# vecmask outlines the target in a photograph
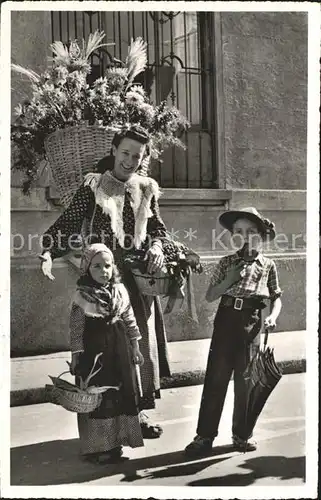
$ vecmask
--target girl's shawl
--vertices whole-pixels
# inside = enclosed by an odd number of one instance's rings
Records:
[[[121,247],[124,247],[124,242],[125,236],[123,224],[123,210],[126,190],[130,193],[131,198],[130,202],[133,210],[135,221],[134,244],[138,250],[146,238],[147,232],[147,224],[148,218],[152,216],[151,205],[152,196],[158,201],[160,194],[158,183],[149,177],[145,177],[134,173],[127,182],[123,182],[115,178],[110,171],[106,171],[104,174],[90,173],[85,176],[84,185],[91,188],[95,196],[95,201],[102,209],[105,214],[110,216],[112,230],[117,238]]]
[[[79,280],[77,289],[74,298],[74,303],[78,305],[84,312],[85,316],[96,318],[104,318],[112,323],[113,323],[120,319],[123,313],[129,305],[129,298],[128,293],[125,287],[122,283],[114,284],[109,284],[105,286],[92,286],[84,280]]]

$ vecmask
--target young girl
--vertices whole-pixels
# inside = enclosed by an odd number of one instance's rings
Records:
[[[239,240],[241,248],[236,253],[223,257],[214,271],[206,296],[206,301],[211,302],[221,297],[220,303],[214,322],[214,330],[209,355],[198,421],[197,436],[185,449],[186,453],[192,456],[202,455],[211,451],[214,438],[216,437],[229,382],[234,371],[234,405],[232,429],[232,441],[235,449],[242,451],[256,450],[256,443],[247,440],[253,434],[246,426],[246,386],[243,374],[251,358],[258,350],[260,341],[261,311],[265,306],[264,299],[270,299],[272,309],[264,322],[266,328],[274,328],[281,309],[281,294],[275,262],[261,254],[261,243],[268,239],[272,240],[275,236],[274,224],[260,215],[255,208],[251,207],[236,211],[224,212],[219,219],[222,226],[230,231],[234,241]]]
[[[119,280],[112,252],[103,244],[97,243],[88,246],[84,251],[81,267],[82,272],[72,306],[70,320],[71,349],[72,353],[71,368],[72,373],[85,379],[90,372],[97,354],[102,353],[100,360],[102,368],[90,381],[90,385],[117,387],[107,390],[102,396],[102,404],[90,414],[78,414],[78,427],[82,454],[89,460],[100,463],[119,458],[122,454],[122,445],[134,447],[144,446],[138,415],[138,401],[135,376],[134,363],[143,364],[143,358],[139,348],[138,341],[141,337],[129,299],[128,294],[124,286]]]

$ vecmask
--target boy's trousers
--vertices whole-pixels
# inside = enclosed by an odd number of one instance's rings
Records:
[[[220,305],[214,320],[214,329],[209,354],[198,422],[197,431],[198,436],[213,438],[218,435],[218,429],[229,382],[234,370],[234,406],[232,428],[232,434],[245,440],[252,436],[248,434],[245,426],[246,410],[246,386],[243,376],[244,371],[252,356],[258,351],[260,342],[261,316],[261,309],[244,309],[240,311],[233,308]]]

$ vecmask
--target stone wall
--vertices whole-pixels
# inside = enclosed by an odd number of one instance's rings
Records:
[[[162,216],[169,230],[173,228],[178,232],[177,237],[195,250],[201,253],[205,271],[201,276],[193,275],[193,282],[196,310],[199,321],[197,325],[189,315],[186,300],[181,310],[177,309],[164,317],[169,341],[211,337],[213,316],[219,303],[207,304],[204,298],[213,267],[226,252],[211,250],[211,233],[213,226],[219,230],[217,218],[226,205],[236,209],[240,204],[247,205],[251,199],[261,212],[276,221],[278,226],[289,232],[301,230],[304,235],[305,209],[305,192],[240,190],[232,191],[217,190],[210,200],[210,193],[205,190],[165,190],[160,203]],[[56,279],[52,282],[43,277],[40,270],[40,263],[36,255],[39,250],[39,239],[35,238],[30,248],[26,246],[13,252],[11,272],[11,347],[13,356],[63,350],[68,350],[69,346],[68,322],[71,299],[79,272],[72,262],[58,258],[54,263],[53,273]],[[305,285],[306,279],[304,241],[301,248],[293,249],[289,248],[287,252],[269,253],[277,262],[281,286],[284,291],[283,306],[276,331],[287,331],[305,329],[306,306],[305,301]],[[40,235],[60,214],[45,198],[45,188],[40,188],[33,192],[32,199],[20,198],[18,188],[12,188],[12,234],[19,233],[27,239],[29,234]],[[196,232],[190,240],[184,237],[187,228],[192,228]],[[166,298],[161,301],[166,305]]]
[[[169,341],[210,337],[212,330],[212,320],[217,304],[205,304],[204,296],[211,270],[222,252],[220,248],[212,248],[212,230],[221,230],[216,219],[224,209],[253,205],[276,222],[277,230],[287,235],[302,234],[296,249],[290,246],[285,254],[272,255],[277,260],[282,288],[284,289],[283,308],[278,325],[278,331],[305,329],[305,233],[306,201],[305,197],[306,159],[306,103],[307,19],[304,13],[239,12],[241,13],[221,13],[223,73],[223,93],[225,162],[219,168],[227,189],[165,189],[160,202],[162,216],[170,230],[178,231],[178,237],[202,255],[207,274],[194,277],[195,302],[199,319],[198,325],[189,318],[185,304],[182,309],[165,317]],[[50,282],[42,277],[36,255],[40,248],[36,239],[31,248],[25,246],[12,254],[11,281],[11,346],[13,355],[33,354],[68,349],[68,320],[70,300],[78,272],[71,263],[60,260],[54,264],[55,282]],[[50,12],[12,12],[12,61],[40,72],[46,61],[50,32]],[[12,233],[20,233],[27,239],[29,234],[41,234],[59,216],[59,210],[45,197],[48,178],[39,182],[31,197],[24,197],[17,186],[21,184],[21,177],[15,173],[12,177]],[[13,75],[12,106],[17,105],[26,86],[19,77]],[[214,168],[209,154],[204,169]],[[189,229],[196,232],[188,234]]]
[[[224,101],[225,118],[226,187],[265,189],[306,189],[307,88],[307,14],[299,12],[230,12],[221,14],[222,30]]]

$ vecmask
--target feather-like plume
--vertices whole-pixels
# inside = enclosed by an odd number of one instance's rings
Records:
[[[39,82],[40,78],[40,76],[34,71],[30,69],[22,67],[22,66],[15,64],[11,64],[11,69],[16,72],[24,75],[28,77],[31,81],[35,82]]]
[[[104,46],[115,45],[115,43],[111,43],[101,44],[101,42],[105,36],[105,35],[104,31],[100,32],[97,30],[92,34],[90,34],[88,40],[85,54],[84,55],[84,56],[87,60],[92,53],[93,52],[99,48]]]
[[[63,65],[68,66],[70,63],[70,57],[68,49],[61,41],[55,41],[54,43],[50,44],[51,51],[55,54],[55,58],[49,58],[49,60],[54,60],[58,63],[62,63]]]
[[[135,77],[145,69],[147,64],[147,43],[143,41],[143,40],[140,36],[135,40],[131,40],[131,44],[128,51],[128,55],[126,59],[126,65],[128,72],[128,81],[127,85],[126,90],[131,86],[133,82]]]

